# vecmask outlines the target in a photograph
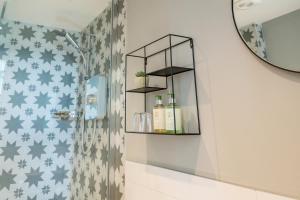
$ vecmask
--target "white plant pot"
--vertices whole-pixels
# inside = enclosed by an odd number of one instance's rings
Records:
[[[146,87],[149,86],[149,77],[146,77],[146,80],[145,77],[135,77],[135,84],[137,88],[140,88],[145,87],[145,79],[146,81]]]

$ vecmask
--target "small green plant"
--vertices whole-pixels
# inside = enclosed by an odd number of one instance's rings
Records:
[[[137,78],[138,77],[146,77],[146,75],[144,71],[140,71],[135,74]]]

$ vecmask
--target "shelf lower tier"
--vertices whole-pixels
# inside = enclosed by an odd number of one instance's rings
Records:
[[[200,135],[200,133],[178,133],[176,134],[164,133],[148,132],[129,132],[127,131],[126,133],[130,134],[134,134],[149,135],[161,135],[176,136],[181,136],[196,135]]]
[[[163,90],[167,89],[166,88],[152,87],[142,87],[144,88],[140,88],[129,90],[125,91],[127,92],[134,93],[147,93]]]

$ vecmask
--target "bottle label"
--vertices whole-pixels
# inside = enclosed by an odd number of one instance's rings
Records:
[[[169,131],[175,131],[174,120],[174,115],[173,108],[167,108],[166,111],[166,130]],[[182,130],[181,113],[181,109],[177,108],[175,108],[176,127],[176,130],[180,131]]]
[[[164,130],[165,128],[165,114],[164,109],[160,108],[161,109],[153,109],[153,126],[154,130]]]

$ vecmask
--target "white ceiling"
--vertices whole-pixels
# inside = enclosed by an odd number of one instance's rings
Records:
[[[300,9],[300,0],[261,0],[260,4],[254,6],[247,10],[243,10],[237,9],[235,6],[235,15],[237,22],[238,26],[240,27],[253,23],[253,22],[258,23],[262,23],[291,12]]]
[[[43,25],[52,27],[63,28],[69,30],[80,31],[86,26],[108,6],[111,0],[6,0],[8,1],[5,15],[5,19],[14,20],[29,23]],[[5,0],[0,0],[0,7],[2,10],[3,1]]]

